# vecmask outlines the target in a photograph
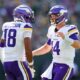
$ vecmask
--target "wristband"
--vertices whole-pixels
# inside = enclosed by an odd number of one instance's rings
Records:
[[[28,62],[28,65],[31,66],[34,64],[34,61],[30,62]]]

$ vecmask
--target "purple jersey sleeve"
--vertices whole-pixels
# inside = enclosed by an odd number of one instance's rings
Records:
[[[30,37],[31,39],[32,35],[32,26],[28,24],[27,23],[24,27],[24,35],[23,33],[24,39],[26,37]]]
[[[77,27],[73,25],[68,31],[68,35],[71,36],[76,34],[77,36],[79,33],[78,28]]]
[[[25,25],[24,28],[32,28],[32,26],[30,25]]]
[[[68,37],[74,40],[78,40],[78,36],[77,33],[75,33],[71,35]]]
[[[50,45],[51,45],[51,39],[48,39],[47,44]]]

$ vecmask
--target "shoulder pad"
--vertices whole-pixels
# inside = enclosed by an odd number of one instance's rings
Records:
[[[23,23],[22,21],[21,26],[21,28],[32,28],[32,25],[29,23]]]
[[[24,26],[24,28],[32,28],[32,25],[30,23],[26,23]]]
[[[2,29],[4,29],[9,23],[10,22],[6,22],[2,25]]]
[[[70,25],[68,31],[69,36],[70,35],[75,33],[78,34],[79,34],[79,33],[78,29],[76,25]]]

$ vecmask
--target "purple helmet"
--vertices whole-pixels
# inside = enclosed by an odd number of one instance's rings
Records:
[[[14,9],[13,14],[14,18],[20,19],[20,20],[25,22],[30,21],[34,19],[34,12],[28,5],[22,4],[24,5],[20,5]]]
[[[65,20],[66,23],[68,20],[68,11],[64,6],[60,5],[55,5],[57,6],[54,6],[50,9],[49,14],[49,15],[53,15],[51,14],[55,15],[59,15],[59,17],[55,20],[55,24],[57,24],[61,22],[63,20]]]

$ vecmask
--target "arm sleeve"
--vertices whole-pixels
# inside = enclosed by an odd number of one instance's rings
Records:
[[[73,39],[74,40],[78,40],[78,37],[79,33],[78,29],[74,24],[68,31],[69,38]]]
[[[51,33],[52,31],[50,26],[47,33],[47,37],[50,38],[51,38]]]
[[[79,35],[79,32],[77,27],[76,26],[72,26],[68,31],[68,34],[69,36],[74,35],[74,34]]]
[[[73,34],[68,37],[74,40],[78,40],[78,35],[75,33]]]
[[[47,44],[50,45],[51,45],[51,39],[48,39]]]
[[[30,37],[31,39],[32,35],[32,26],[30,26],[26,25],[25,27],[24,25],[23,31],[24,29],[23,37],[25,38],[26,37]]]

